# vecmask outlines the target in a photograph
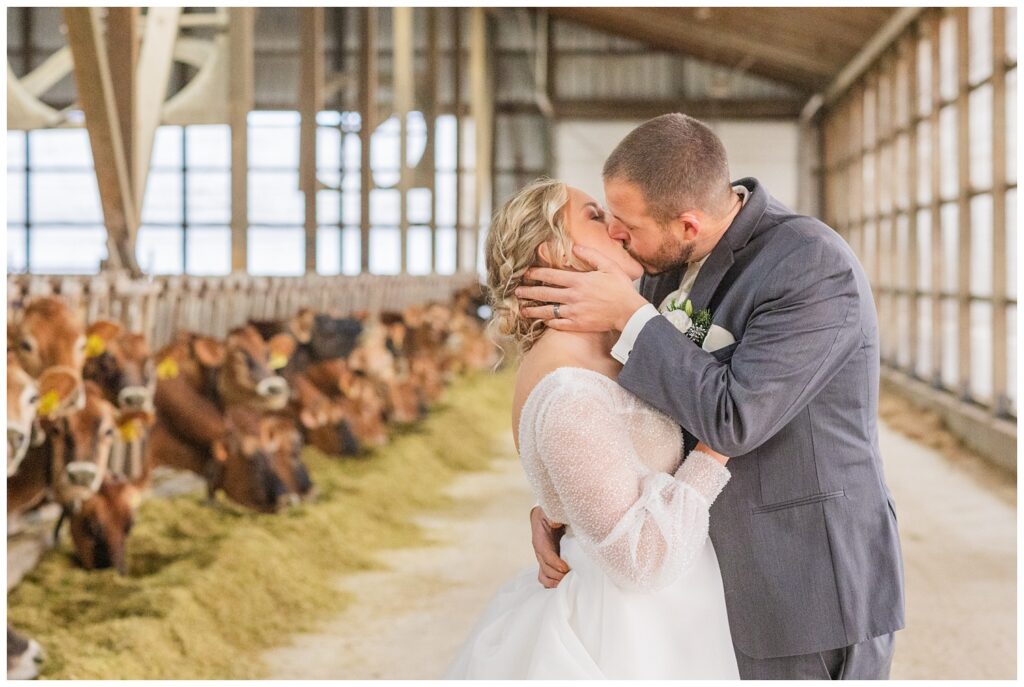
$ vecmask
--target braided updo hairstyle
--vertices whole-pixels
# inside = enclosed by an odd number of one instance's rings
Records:
[[[523,277],[529,267],[540,266],[581,269],[572,254],[572,243],[566,228],[565,218],[568,201],[568,188],[564,182],[542,178],[526,186],[503,206],[495,216],[486,239],[485,247],[488,291],[493,313],[491,327],[493,334],[512,339],[521,353],[528,351],[545,331],[544,322],[523,317],[519,308],[541,304],[536,302],[518,299],[514,290],[521,285],[532,285],[536,283]],[[539,254],[539,247],[547,243],[552,264],[546,265]]]

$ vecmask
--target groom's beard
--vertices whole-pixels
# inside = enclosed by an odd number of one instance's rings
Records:
[[[639,255],[632,250],[631,246],[625,246],[627,251],[643,268],[646,275],[653,276],[672,271],[683,269],[691,259],[695,249],[694,243],[679,241],[666,231],[663,242],[654,256],[648,257]]]

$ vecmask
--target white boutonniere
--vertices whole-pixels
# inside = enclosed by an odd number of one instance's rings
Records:
[[[733,335],[725,328],[712,324],[712,314],[710,310],[705,308],[694,314],[692,302],[688,299],[682,302],[673,298],[665,308],[662,314],[670,323],[705,351],[712,352],[729,345],[735,341]]]

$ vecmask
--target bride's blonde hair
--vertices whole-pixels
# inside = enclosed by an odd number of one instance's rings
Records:
[[[520,352],[528,351],[545,331],[543,321],[522,317],[520,308],[541,303],[518,299],[514,290],[521,285],[530,285],[536,283],[523,278],[528,268],[535,266],[549,266],[574,269],[580,269],[580,265],[572,254],[572,242],[566,228],[566,210],[568,202],[568,188],[564,182],[541,177],[523,188],[497,212],[492,222],[485,244],[488,292],[493,312],[491,327],[494,334],[513,339]],[[548,245],[549,265],[540,255],[540,246]]]

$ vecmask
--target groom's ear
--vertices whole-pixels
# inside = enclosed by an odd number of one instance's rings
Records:
[[[677,225],[682,231],[684,240],[694,240],[700,235],[703,224],[702,218],[698,213],[692,212],[684,212],[676,218]]]

